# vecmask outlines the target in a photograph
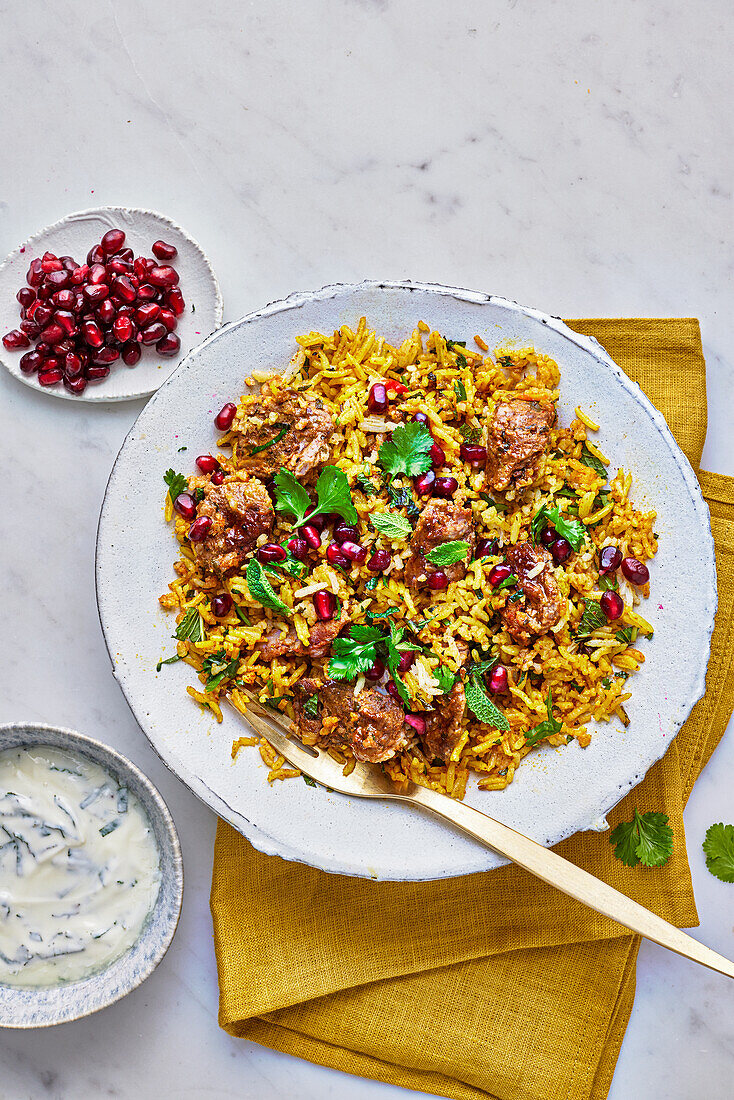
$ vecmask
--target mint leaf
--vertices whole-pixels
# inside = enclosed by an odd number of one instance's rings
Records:
[[[310,498],[307,492],[288,469],[281,468],[274,478],[276,505],[278,511],[289,513],[295,516],[297,521],[293,526],[300,526],[304,519],[305,513],[311,504]]]
[[[463,540],[456,540],[444,543],[432,549],[425,556],[427,561],[432,564],[438,566],[448,566],[466,558],[470,549],[469,543]]]
[[[636,640],[638,633],[638,627],[625,627],[615,632],[615,639],[629,646]]]
[[[177,654],[175,655],[167,659],[161,659],[157,662],[156,669],[157,673],[161,671],[163,665],[167,665],[175,663],[183,659]]]
[[[585,607],[577,631],[577,637],[581,638],[587,636],[597,629],[605,625],[608,621],[598,601],[589,598],[585,600]]]
[[[547,737],[559,733],[562,728],[562,722],[553,718],[552,699],[552,693],[550,689],[546,700],[547,719],[529,730],[525,734],[526,743],[532,746],[534,746]]]
[[[608,476],[606,467],[589,449],[586,443],[583,443],[580,459],[581,463],[594,470],[595,473],[606,482]]]
[[[203,662],[203,668],[208,674],[204,686],[207,693],[216,690],[224,680],[233,678],[238,670],[239,660],[237,656],[228,661],[225,651],[222,651],[214,655],[207,656]]]
[[[172,503],[182,493],[188,490],[188,479],[183,475],[174,471],[173,469],[169,469],[164,473],[163,478],[164,482],[169,486],[169,496]]]
[[[673,833],[666,814],[651,811],[641,814],[635,808],[632,822],[621,822],[611,833],[609,837],[610,843],[615,846],[615,856],[628,866],[632,867],[641,862],[648,867],[661,866],[667,862],[673,850]]]
[[[461,380],[457,380],[454,385],[454,389],[458,401],[465,401],[467,398],[466,388]],[[463,365],[467,364],[465,359]]]
[[[389,513],[372,513],[369,520],[376,529],[391,539],[403,539],[410,535],[413,527],[407,518]]]
[[[433,671],[433,675],[443,693],[446,694],[451,691],[456,681],[457,675],[449,670],[446,666],[441,665]]]
[[[486,692],[478,676],[474,674],[466,685],[466,703],[480,721],[487,725],[506,732],[510,728],[506,717],[495,705]]]
[[[511,574],[494,587],[495,592],[502,590],[502,589],[511,587],[517,584],[518,578],[513,574]]]
[[[319,704],[318,699],[318,694],[315,693],[306,700],[302,707],[302,712],[307,718],[314,719],[318,717]]]
[[[198,607],[189,607],[186,611],[183,618],[176,628],[174,636],[179,640],[189,640],[196,643],[204,640],[204,629],[203,622]]]
[[[293,613],[279,598],[268,581],[261,563],[254,556],[248,564],[245,576],[250,596],[264,607],[283,612],[288,617]]]
[[[430,432],[424,425],[417,422],[411,422],[395,429],[391,439],[382,444],[379,451],[379,461],[384,470],[391,476],[402,474],[413,476],[426,472],[431,467],[430,450],[434,440]]]
[[[706,857],[706,865],[710,872],[722,881],[729,883],[734,882],[734,825],[720,823],[711,825],[708,829],[702,846]]]

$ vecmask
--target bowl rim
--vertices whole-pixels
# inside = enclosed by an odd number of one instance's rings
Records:
[[[83,1018],[115,1003],[143,983],[158,966],[168,951],[178,926],[183,901],[184,873],[180,841],[173,817],[162,795],[141,769],[119,751],[97,739],[67,727],[54,726],[46,723],[23,721],[0,724],[0,753],[15,747],[43,746],[78,751],[117,776],[129,778],[134,793],[144,791],[158,816],[163,846],[156,835],[161,862],[165,859],[171,864],[173,894],[169,906],[168,925],[159,945],[134,974],[123,976],[113,991],[91,1000],[87,1006],[79,1009],[72,994],[75,988],[88,990],[114,967],[124,962],[138,945],[144,942],[148,922],[144,925],[140,935],[131,947],[107,966],[78,981],[40,987],[14,986],[0,983],[0,1028],[23,1029],[51,1026]],[[37,1014],[31,1017],[27,1007],[13,1016],[13,1000],[18,993],[37,994],[39,1005],[31,1010]],[[7,734],[26,735],[22,741],[15,745],[5,744]],[[55,1006],[51,994],[64,992],[63,1005]],[[160,891],[151,912],[155,912],[161,902]],[[144,807],[147,816],[151,816],[149,807]]]

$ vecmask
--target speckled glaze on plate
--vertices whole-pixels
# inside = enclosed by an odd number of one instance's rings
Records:
[[[171,375],[187,353],[222,324],[223,306],[220,288],[209,260],[197,242],[181,227],[165,216],[149,210],[116,206],[90,209],[73,213],[35,234],[8,255],[0,267],[0,335],[18,327],[20,319],[16,293],[26,282],[26,274],[31,260],[49,250],[57,255],[71,255],[79,263],[85,262],[88,250],[111,228],[124,229],[127,245],[138,255],[151,256],[151,245],[159,238],[177,247],[178,255],[172,263],[180,275],[180,285],[187,306],[175,330],[181,341],[180,353],[172,358],[159,357],[154,346],[145,348],[137,365],[131,369],[119,361],[113,362],[109,376],[100,383],[90,383],[80,396],[72,394],[61,383],[51,387],[41,387],[35,374],[27,375],[20,370],[19,361],[25,351],[8,351],[0,342],[0,361],[16,379],[46,395],[79,402],[109,402],[133,399],[151,394]]]
[[[231,742],[243,733],[243,724],[227,710],[222,724],[191,702],[184,689],[195,677],[182,662],[155,672],[157,660],[173,652],[171,616],[159,610],[157,599],[171,579],[177,544],[162,520],[163,473],[169,466],[189,470],[178,451],[187,445],[186,458],[212,449],[218,436],[211,420],[222,404],[243,393],[243,371],[283,368],[293,352],[295,335],[312,330],[330,331],[344,323],[355,326],[363,314],[379,333],[399,343],[420,318],[454,340],[482,336],[490,347],[508,343],[534,346],[558,360],[562,373],[559,415],[567,425],[579,403],[602,425],[598,441],[613,463],[632,472],[634,501],[658,512],[659,553],[650,566],[652,596],[642,610],[655,626],[655,639],[644,644],[646,662],[635,677],[627,730],[614,721],[594,728],[590,747],[542,748],[525,759],[506,791],[485,793],[470,784],[468,802],[548,846],[581,830],[606,828],[605,815],[664,753],[703,691],[717,597],[713,546],[708,510],[694,474],[660,414],[596,341],[573,332],[558,319],[495,296],[432,284],[367,282],[292,295],[225,327],[190,354],[142,412],[123,445],[111,475],[100,519],[97,548],[97,586],[100,615],[115,675],[140,725],[164,761],[189,787],[260,850],[335,872],[381,879],[423,880],[487,870],[507,862],[455,831],[403,806],[347,798],[294,780],[268,786],[265,768],[256,750],[243,750],[232,763]]]
[[[43,1027],[67,1022],[86,1016],[112,1004],[139,986],[154,970],[167,952],[177,927],[183,898],[183,865],[177,831],[167,806],[159,792],[141,771],[125,757],[98,741],[68,729],[33,723],[0,725],[0,750],[30,745],[45,745],[85,755],[120,779],[140,801],[151,825],[160,856],[161,882],[158,897],[138,939],[131,948],[107,967],[81,980],[50,987],[25,988],[0,984],[0,1027],[15,1028]]]

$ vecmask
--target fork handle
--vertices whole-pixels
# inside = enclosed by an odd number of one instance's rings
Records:
[[[417,787],[409,797],[437,816],[449,821],[474,838],[551,885],[602,914],[612,918],[625,927],[681,955],[734,979],[734,963],[699,942],[601,880],[538,843],[468,805],[425,787]]]

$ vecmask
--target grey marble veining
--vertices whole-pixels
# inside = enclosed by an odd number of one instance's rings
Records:
[[[684,5],[671,0],[594,5],[578,0],[449,3],[445,0],[275,0],[239,5],[103,0],[59,0],[53,5],[0,4],[3,45],[2,186],[0,193],[0,253],[68,211],[105,203],[141,205],[167,212],[202,242],[220,279],[229,320],[298,288],[369,277],[435,280],[499,293],[560,315],[694,315],[700,317],[708,365],[709,430],[704,457],[706,467],[733,475],[731,315],[732,241],[731,7],[726,0]],[[0,1098],[178,1097],[244,1098],[405,1097],[401,1090],[335,1073],[228,1037],[216,1027],[217,992],[208,903],[214,818],[161,766],[137,728],[110,674],[94,604],[92,543],[108,469],[141,403],[98,408],[51,401],[1,374],[4,499],[5,645],[0,720],[36,720],[75,727],[118,747],[147,772],[166,797],[181,834],[188,892],[178,933],[166,960],[140,989],[99,1016],[40,1034],[0,1033]],[[734,1056],[731,989],[725,980],[646,943],[640,954],[637,998],[610,1094],[613,1100],[723,1100],[730,1095]],[[701,927],[695,934],[725,955],[734,952],[732,889],[708,875],[699,846],[709,823],[734,818],[731,790],[734,744],[730,731],[698,783],[686,813],[687,836]]]

